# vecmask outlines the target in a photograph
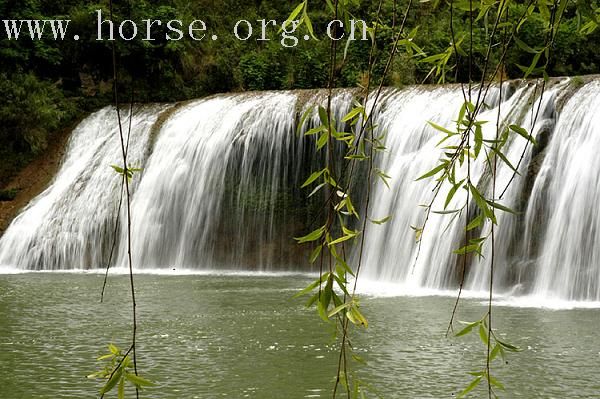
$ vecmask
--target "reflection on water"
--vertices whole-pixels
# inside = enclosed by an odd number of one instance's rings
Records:
[[[137,276],[139,320],[139,360],[142,373],[160,384],[144,392],[143,398],[284,398],[329,397],[336,361],[336,350],[330,329],[310,310],[303,309],[303,301],[291,298],[294,292],[309,280],[304,276],[181,275],[177,276],[145,276]],[[130,308],[127,277],[123,276],[110,277],[105,304],[98,303],[103,276],[94,274],[19,274],[0,276],[0,398],[74,398],[95,397],[99,383],[84,377],[99,367],[95,360],[109,341],[124,347],[129,343]],[[368,331],[358,333],[354,340],[355,349],[368,360],[368,366],[360,368],[360,377],[385,398],[451,398],[470,381],[465,372],[484,368],[484,349],[476,336],[447,340],[444,335],[453,303],[452,297],[363,297],[363,307],[371,322]],[[507,365],[496,364],[496,374],[509,390],[500,396],[511,398],[590,398],[599,396],[600,384],[596,376],[600,370],[599,309],[556,310],[500,306],[494,310],[494,323],[507,340],[523,348],[523,352],[509,356]],[[460,307],[459,320],[477,320],[485,310],[480,300],[468,299]]]

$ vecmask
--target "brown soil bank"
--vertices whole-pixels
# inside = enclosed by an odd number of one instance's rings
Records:
[[[13,189],[17,190],[16,197],[10,201],[0,201],[0,238],[14,218],[29,202],[29,201],[42,192],[50,183],[60,167],[73,126],[53,135],[52,140],[48,145],[47,149],[24,168],[3,189],[7,191]]]

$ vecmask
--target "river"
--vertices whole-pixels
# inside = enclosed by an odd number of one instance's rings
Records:
[[[142,398],[291,398],[330,397],[337,356],[331,328],[322,322],[314,311],[303,306],[304,301],[292,296],[311,280],[308,275],[264,274],[183,274],[174,275],[138,275],[136,279],[139,319],[139,365],[142,375],[156,382],[157,386],[144,390]],[[103,276],[99,273],[25,273],[0,275],[0,397],[7,399],[30,398],[97,398],[101,382],[85,377],[101,366],[96,357],[103,353],[109,341],[125,348],[129,344],[131,315],[127,276],[110,275],[104,304],[99,302]],[[444,337],[454,300],[451,296],[392,296],[364,295],[361,303],[370,323],[368,330],[351,332],[356,352],[368,362],[354,365],[358,378],[371,386],[369,397],[400,398],[453,398],[470,382],[469,371],[481,370],[485,364],[485,350],[476,333],[460,338]],[[521,348],[522,352],[509,354],[505,365],[500,359],[494,362],[492,372],[507,388],[498,395],[507,398],[597,398],[600,387],[597,376],[600,369],[600,320],[597,309],[580,308],[556,310],[533,307],[499,306],[494,307],[493,320],[501,337]],[[487,309],[484,300],[470,298],[461,302],[457,319],[473,321],[481,317]],[[483,397],[483,388],[478,388],[472,397]]]

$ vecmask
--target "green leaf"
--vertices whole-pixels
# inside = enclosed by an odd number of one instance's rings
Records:
[[[483,142],[483,136],[482,129],[480,125],[476,125],[474,133],[475,143],[474,150],[475,158],[477,158],[481,150]]]
[[[312,291],[318,287],[325,281],[326,281],[326,277],[325,279],[318,279],[313,282],[296,294],[295,293],[294,298],[302,296]]]
[[[433,211],[434,214],[446,215],[451,214],[455,214],[462,211],[460,210],[462,209],[457,209],[453,210],[437,211]]]
[[[416,242],[419,242],[423,234],[423,228],[419,228],[411,225],[410,228],[415,231],[415,238]]]
[[[124,169],[116,165],[110,165],[111,169],[112,168],[118,173],[122,175],[124,174]]]
[[[329,320],[327,313],[327,309],[324,305],[323,302],[319,301],[317,304],[317,309],[318,313],[322,320],[328,322]]]
[[[480,226],[483,220],[483,218],[481,214],[480,214],[476,217],[467,225],[466,230],[466,231],[470,231]]]
[[[390,188],[388,181],[388,180],[392,178],[384,172],[378,168],[377,167],[374,171],[375,175],[381,179],[388,189]]]
[[[518,47],[527,52],[532,54],[536,54],[540,52],[539,51],[534,49],[521,40],[517,37],[515,35],[514,40]]]
[[[441,164],[437,166],[428,172],[416,179],[416,181],[418,181],[431,177],[435,175],[446,168],[447,164],[445,163],[441,163]]]
[[[123,375],[123,371],[124,371],[122,367],[120,367],[115,371],[112,376],[107,382],[100,392],[100,395],[103,395],[111,391],[116,385],[122,377]]]
[[[86,378],[90,379],[103,378],[104,378],[106,373],[105,370],[101,370],[93,373],[86,376]]]
[[[473,323],[468,323],[462,330],[455,334],[455,337],[458,337],[463,336],[471,332],[474,327],[479,324],[479,322],[475,322]]]
[[[327,168],[323,169],[323,170],[312,173],[309,177],[303,184],[300,188],[304,188],[308,186],[318,179],[321,176],[328,170]]]
[[[318,245],[313,251],[310,256],[309,259],[309,263],[312,264],[316,261],[320,254],[321,254],[323,246],[322,245]]]
[[[495,147],[490,147],[493,152],[507,165],[518,175],[520,175],[519,171],[513,165],[506,157],[502,152]]]
[[[323,106],[319,106],[318,111],[321,122],[324,126],[328,126],[329,124],[329,119],[327,111]]]
[[[489,382],[493,385],[502,390],[505,390],[505,388],[503,384],[495,378],[493,376],[489,375]]]
[[[365,108],[361,106],[360,106],[351,110],[342,120],[343,122],[347,122],[355,118],[360,115],[364,114]]]
[[[119,348],[115,345],[111,343],[109,343],[108,346],[109,351],[114,355],[117,356],[121,354],[121,352]]]
[[[455,194],[460,187],[464,183],[465,179],[464,179],[457,183],[450,189],[445,201],[444,208],[445,209],[446,209],[453,198]]]
[[[490,361],[493,361],[497,356],[500,352],[502,347],[501,346],[500,344],[496,343],[490,354]]]
[[[335,250],[336,246],[330,248],[330,250],[333,254],[337,262],[337,266],[342,267],[343,271],[351,275],[351,276],[355,276],[354,272],[351,269],[343,258],[338,255],[337,256],[337,251]]]
[[[488,342],[488,335],[486,329],[482,323],[479,327],[479,335],[482,342],[487,346]]]
[[[304,1],[298,5],[292,12],[287,19],[286,22],[288,22],[288,23],[294,20],[306,6],[306,1]]]
[[[471,192],[476,203],[485,217],[489,218],[493,222],[491,223],[497,224],[495,216],[493,212],[489,207],[487,202],[478,190],[470,183],[467,184]]]
[[[465,122],[465,117],[464,119],[467,109],[467,103],[468,102],[464,101],[460,109],[458,117],[456,122],[459,124],[463,123],[464,120]]]
[[[347,234],[327,244],[330,246],[331,246],[347,241],[356,237],[358,235],[356,234]]]
[[[319,40],[315,35],[313,27],[312,22],[307,12],[307,10],[305,6],[304,8],[303,15],[303,19],[306,25],[308,31],[310,35],[313,39],[318,41]]]
[[[350,197],[346,195],[345,201],[345,205],[349,215],[352,215],[359,219],[359,216],[352,202],[351,197]]]
[[[463,255],[475,252],[479,253],[480,249],[480,245],[478,244],[470,244],[453,251],[454,254]]]
[[[326,280],[326,277],[325,279],[321,278],[316,280],[300,291],[293,296],[295,298],[302,296],[312,291],[316,288],[321,285],[322,282]]]
[[[104,360],[115,357],[115,355],[111,353],[112,354],[106,354],[101,356],[96,359],[100,361],[103,360]]]
[[[319,297],[319,293],[317,292],[306,302],[305,307],[308,308],[312,306],[318,299]]]
[[[327,173],[325,175],[325,181],[330,184],[330,186],[334,187],[335,188],[339,188],[339,187],[336,182],[330,175],[331,174]]]
[[[517,213],[513,210],[497,202],[491,201],[487,201],[489,205],[495,208],[511,214],[515,214]]]
[[[517,347],[507,343],[499,340],[500,339],[496,339],[496,340],[501,346],[507,350],[514,352],[518,352],[522,350],[521,349]]]
[[[310,106],[302,115],[300,120],[297,126],[296,133],[297,137],[301,135],[301,130],[309,116],[311,115],[314,109],[314,106]]]
[[[558,10],[558,11],[555,15],[555,19],[560,22],[565,11],[566,7],[570,0],[560,0],[560,4]],[[554,35],[556,35],[556,31],[557,33],[559,27],[555,25],[554,30]]]
[[[358,355],[354,353],[352,353],[352,358],[359,363],[366,365],[367,363],[365,359]]]
[[[122,359],[121,366],[123,369],[127,369],[129,366],[131,362],[131,358],[129,354]]]
[[[468,372],[468,374],[475,377],[480,376],[484,376],[486,373],[483,371],[479,371],[475,372]]]
[[[356,306],[352,306],[349,313],[348,311],[347,314],[352,314],[352,318],[348,317],[351,322],[356,325],[361,325],[366,328],[368,327],[368,321]]]
[[[329,312],[328,317],[330,318],[343,310],[351,306],[352,306],[353,303],[352,302],[348,302],[336,307]]]
[[[334,282],[333,276],[330,272],[329,275],[327,279],[327,282],[321,293],[320,301],[323,305],[326,311],[328,308],[332,298],[333,292],[333,280]]]
[[[136,375],[132,373],[125,373],[125,377],[131,382],[139,389],[144,387],[147,386],[152,386],[156,385],[156,384],[138,375]]]
[[[462,391],[461,391],[457,397],[458,398],[462,398],[466,396],[468,394],[480,383],[483,377],[482,376],[478,376]]]
[[[300,244],[315,241],[322,237],[326,229],[326,226],[322,226],[305,236],[297,238],[293,238]]]
[[[512,130],[523,137],[531,142],[535,145],[537,144],[536,140],[527,132],[527,130],[520,126],[516,125],[509,125],[510,129]]]
[[[319,150],[323,148],[328,142],[329,136],[329,135],[326,130],[319,138],[317,142],[317,150]]]
[[[393,217],[390,215],[382,219],[376,220],[370,220],[372,224],[381,225],[386,223]]]
[[[334,274],[333,276],[335,281],[337,282],[339,288],[343,291],[345,295],[350,296],[350,294],[347,289],[346,286],[346,281],[345,279],[343,280],[338,276]],[[340,271],[343,273],[344,271],[342,266],[341,268],[341,265],[337,265],[340,266]]]
[[[332,299],[334,308],[336,306],[342,305],[341,304],[343,303],[339,296],[337,295],[335,291],[332,292]],[[334,274],[333,274],[335,279],[336,275]]]
[[[346,156],[345,159],[350,160],[355,160],[362,161],[367,159],[370,158],[363,154],[354,154],[352,155]]]
[[[444,58],[446,55],[446,53],[438,53],[424,58],[418,61],[418,62],[423,63],[431,63],[437,61]]]
[[[124,399],[124,385],[125,379],[121,379],[118,386],[118,399]]]
[[[439,131],[443,132],[449,135],[450,136],[455,135],[458,133],[449,130],[449,129],[443,127],[433,122],[429,121],[427,123],[435,129]]]
[[[309,130],[303,135],[308,136],[309,136],[324,132],[327,130],[324,126],[321,125],[313,128]]]

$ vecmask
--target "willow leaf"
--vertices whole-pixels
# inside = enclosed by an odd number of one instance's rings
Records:
[[[441,163],[441,164],[437,166],[428,172],[416,179],[416,181],[418,181],[431,177],[435,175],[446,168],[447,164],[445,163]]]

